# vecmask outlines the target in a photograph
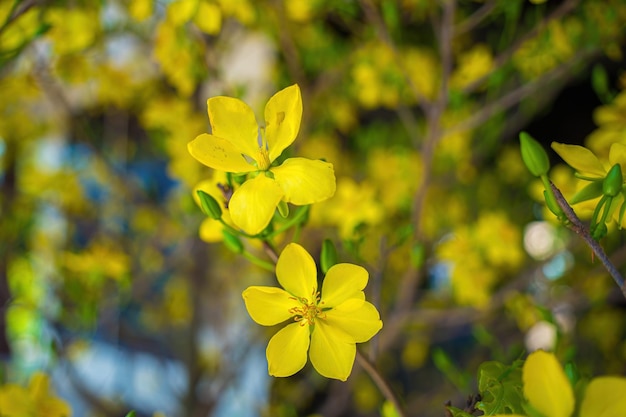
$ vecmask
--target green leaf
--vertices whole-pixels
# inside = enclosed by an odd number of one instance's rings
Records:
[[[338,257],[336,247],[331,239],[326,238],[323,242],[321,251],[320,262],[322,271],[325,275],[327,272],[333,265],[337,264],[337,259]]]
[[[483,411],[485,415],[506,414],[524,414],[524,405],[525,401],[523,396],[522,369],[523,361],[515,361],[512,365],[508,366],[496,361],[489,361],[481,364],[478,371],[479,389],[482,399],[477,405],[477,408]]]
[[[455,407],[451,406],[446,406],[447,409],[450,413],[452,417],[473,417],[475,416],[471,414],[466,412],[465,411]]]
[[[129,412],[128,412],[125,417],[134,417],[136,416],[136,412],[133,410]]]

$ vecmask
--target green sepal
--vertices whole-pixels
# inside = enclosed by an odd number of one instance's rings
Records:
[[[608,228],[604,222],[600,222],[592,228],[592,237],[597,241],[601,239],[606,236],[608,232]]]
[[[625,200],[620,209],[618,220],[618,226],[621,231],[622,228],[622,223],[624,216],[624,215],[626,212],[626,192],[625,194]]]
[[[521,132],[519,136],[522,158],[526,166],[533,176],[539,177],[547,174],[550,168],[549,158],[544,148],[533,138],[527,132]]]
[[[622,190],[623,181],[623,177],[620,164],[616,164],[611,167],[602,184],[603,194],[612,197],[616,197]]]
[[[136,412],[133,410],[129,412],[128,412],[125,417],[134,417],[136,416]]]
[[[223,242],[227,248],[235,253],[240,254],[244,251],[244,247],[242,242],[239,237],[224,228],[222,231],[223,237]]]
[[[218,221],[222,216],[222,211],[220,205],[213,196],[201,190],[197,190],[197,194],[200,200],[201,204],[202,211],[208,216]]]
[[[280,200],[277,206],[279,214],[284,218],[287,218],[289,214],[289,207],[287,203],[283,200]]]
[[[574,364],[570,362],[565,365],[564,368],[565,373],[569,381],[572,386],[576,386],[577,383],[580,378],[580,375],[577,368]]]
[[[555,197],[553,193],[547,190],[543,192],[546,205],[551,212],[557,216],[557,218],[561,220],[566,219],[566,217],[562,209],[557,202]]]
[[[570,200],[570,204],[575,204],[593,199],[598,197],[603,194],[603,181],[594,181],[587,185],[575,194]]]
[[[326,238],[323,242],[321,251],[320,260],[321,268],[323,273],[326,274],[331,267],[336,264],[338,257],[336,247],[331,239]]]

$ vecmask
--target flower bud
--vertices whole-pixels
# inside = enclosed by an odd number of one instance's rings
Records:
[[[337,263],[337,257],[338,259],[336,248],[332,240],[327,238],[323,242],[321,251],[320,262],[322,271],[325,275],[331,267]]]
[[[604,195],[611,197],[615,197],[622,191],[623,181],[623,177],[620,164],[615,164],[609,171],[604,180],[602,184],[602,190]]]
[[[289,207],[287,203],[283,200],[280,200],[277,206],[280,215],[284,218],[288,217],[289,213]]]
[[[543,147],[538,142],[525,132],[521,132],[519,136],[522,158],[527,168],[528,168],[532,175],[539,177],[547,174],[550,167],[548,156]]]
[[[201,203],[202,211],[208,216],[216,220],[220,219],[222,215],[222,211],[220,206],[213,196],[201,190],[197,190],[197,194],[199,197]]]

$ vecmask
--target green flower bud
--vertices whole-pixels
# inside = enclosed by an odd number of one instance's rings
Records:
[[[592,229],[592,236],[595,240],[599,240],[606,236],[608,231],[608,229],[605,223],[603,222],[602,222],[598,224]]]
[[[226,247],[235,253],[239,254],[244,251],[244,247],[239,237],[224,228],[222,231],[223,237],[223,241]]]
[[[623,179],[621,168],[620,164],[615,164],[609,171],[604,180],[602,184],[602,190],[604,195],[611,197],[615,197],[622,191]]]
[[[548,155],[542,146],[533,138],[525,132],[521,132],[519,136],[522,158],[525,164],[533,176],[539,177],[548,173],[550,166]]]
[[[283,200],[282,200],[278,203],[277,207],[280,215],[284,218],[288,217],[289,213],[289,207],[287,203]]]
[[[199,197],[201,203],[202,211],[208,216],[216,220],[220,219],[222,215],[222,211],[220,206],[218,202],[209,194],[201,190],[197,190],[197,194]]]
[[[337,259],[338,257],[337,253],[336,248],[332,240],[327,238],[323,242],[321,251],[320,262],[322,271],[325,275],[331,267],[337,263]]]

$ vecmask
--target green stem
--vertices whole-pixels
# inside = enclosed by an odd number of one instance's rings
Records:
[[[273,273],[275,269],[274,264],[263,260],[257,257],[251,253],[245,250],[241,254],[247,259],[254,264],[267,270]]]
[[[310,206],[307,205],[300,208],[296,213],[293,218],[289,219],[283,226],[269,234],[268,239],[273,237],[287,230],[293,226],[301,222],[302,218],[308,213]]]

